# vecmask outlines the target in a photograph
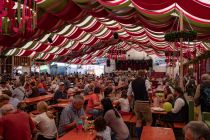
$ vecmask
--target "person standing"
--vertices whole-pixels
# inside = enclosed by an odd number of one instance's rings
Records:
[[[197,106],[199,106],[200,104],[201,108],[201,112],[210,112],[210,75],[208,74],[203,74],[201,77],[201,84],[197,86],[196,92],[194,98],[196,107]]]
[[[147,88],[149,91],[149,87],[145,87],[149,84],[146,84],[145,73],[144,71],[139,71],[136,78],[129,84],[128,91],[127,93],[129,101],[134,100],[134,111],[137,119],[136,124],[136,131],[138,139],[140,139],[141,134],[142,130],[142,120],[144,120],[146,121],[146,125],[151,125],[152,123],[152,115],[150,107],[150,103]]]

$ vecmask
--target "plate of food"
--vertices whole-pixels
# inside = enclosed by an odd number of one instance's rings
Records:
[[[152,107],[152,110],[157,111],[161,111],[159,112],[165,111],[163,108],[159,107]]]

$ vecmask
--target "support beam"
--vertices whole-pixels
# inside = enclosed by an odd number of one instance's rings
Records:
[[[180,40],[180,74],[179,78],[180,76],[179,81],[180,79],[179,83],[180,81],[179,85],[182,89],[183,90],[184,89],[183,80],[183,60],[184,62],[183,55],[182,43],[183,39],[181,37]],[[183,15],[181,11],[180,12],[180,16],[179,14],[180,18],[179,16],[180,26],[180,31],[183,31]]]

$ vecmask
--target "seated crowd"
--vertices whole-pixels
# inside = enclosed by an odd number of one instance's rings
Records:
[[[209,140],[210,136],[210,129],[202,122],[197,121],[189,122],[189,113],[188,103],[183,90],[175,84],[171,84],[167,78],[163,79],[158,86],[153,86],[152,80],[148,75],[137,72],[120,73],[106,74],[96,78],[94,75],[80,75],[78,74],[64,77],[60,75],[56,77],[47,74],[39,75],[27,75],[26,73],[18,78],[5,81],[1,79],[0,86],[0,140],[55,140],[64,135],[78,126],[81,121],[84,126],[88,119],[94,120],[95,131],[95,139],[110,140],[130,140],[132,136],[128,127],[123,118],[124,115],[134,114],[136,118],[136,136],[140,139],[143,125],[151,125],[156,126],[156,119],[163,123],[158,124],[167,127],[171,127],[169,124],[176,122],[182,122],[188,125],[184,126],[185,140]],[[168,102],[172,105],[172,109],[165,114],[158,116],[152,112],[151,107],[153,105],[160,107],[164,102]],[[34,105],[28,104],[24,102],[27,99],[44,96],[42,95],[52,95],[52,100],[46,101],[40,101]],[[198,88],[195,94],[195,102],[201,105],[207,112],[206,105],[197,100],[205,100],[197,97],[202,97],[202,90],[197,96]],[[157,98],[155,94],[156,91],[163,93],[161,98]],[[66,105],[62,108],[56,108],[52,106],[56,104]],[[210,76],[207,76],[205,82],[210,80]],[[33,114],[34,109],[39,113]],[[203,91],[203,84],[200,85]]]

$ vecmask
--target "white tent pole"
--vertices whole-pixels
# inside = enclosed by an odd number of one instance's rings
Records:
[[[183,57],[183,51],[182,44],[183,38],[180,38],[180,77],[179,75],[180,79],[180,83],[179,83],[181,88],[184,89],[183,80],[183,60],[184,62]],[[180,31],[183,31],[183,25],[184,27],[183,22],[183,15],[181,11],[180,12],[179,18],[180,22]]]

